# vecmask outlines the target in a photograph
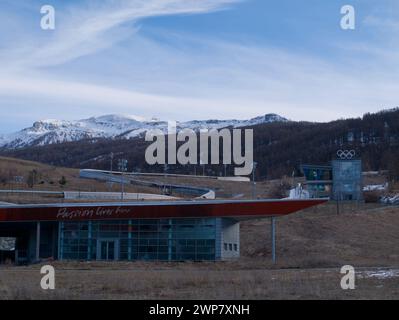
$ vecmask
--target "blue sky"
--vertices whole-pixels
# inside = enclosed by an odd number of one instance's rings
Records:
[[[0,7],[0,133],[8,133],[31,125],[34,120],[53,118],[70,120],[113,113],[169,120],[183,120],[217,118],[249,118],[273,112],[294,120],[325,121],[346,117],[352,117],[399,105],[398,75],[399,5],[396,0],[344,0],[144,0],[76,0],[72,1],[2,0]],[[46,4],[52,4],[56,10],[56,31],[43,31],[40,27],[40,7]],[[348,4],[353,5],[356,11],[356,30],[343,31],[340,27],[341,7]]]

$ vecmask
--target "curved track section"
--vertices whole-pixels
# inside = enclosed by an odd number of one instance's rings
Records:
[[[184,185],[167,184],[160,182],[151,182],[138,179],[137,176],[140,174],[132,173],[127,173],[115,172],[98,170],[90,169],[81,169],[80,172],[80,177],[87,179],[93,179],[110,182],[137,185],[163,189],[164,190],[169,190],[169,191],[187,195],[192,196],[198,199],[215,199],[216,197],[215,191],[211,189]],[[165,175],[155,175],[160,177]],[[148,176],[151,174],[146,174],[144,175]]]

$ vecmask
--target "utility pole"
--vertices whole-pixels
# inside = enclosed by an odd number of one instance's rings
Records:
[[[37,222],[36,225],[36,251],[35,253],[36,257],[36,262],[39,262],[40,260],[40,252],[41,234],[41,226],[40,222]]]
[[[294,189],[295,185],[295,168],[292,173],[292,186]]]
[[[112,173],[113,169],[113,164],[114,154],[112,151],[110,154],[110,170]]]
[[[167,179],[168,165],[166,162],[164,165],[164,181],[163,194],[166,195],[168,193],[167,188]]]
[[[164,176],[166,180],[168,169],[168,164],[164,164]]]
[[[202,175],[205,176],[205,165],[201,157],[202,157],[202,155],[201,153],[200,160],[200,165],[202,168]]]
[[[119,159],[118,164],[118,169],[121,173],[121,199],[123,202],[124,198],[124,172],[128,171],[127,170],[127,166],[128,162],[126,159]]]
[[[224,164],[224,176],[227,177],[227,164]]]
[[[204,155],[202,151],[200,154],[199,160],[200,166],[201,168],[202,166],[202,175],[205,176],[205,165],[203,159],[204,161],[203,157]]]
[[[257,165],[257,162],[253,162],[252,166],[253,166],[252,170],[252,174],[253,188],[253,199],[257,198],[256,197],[256,188],[255,173]]]

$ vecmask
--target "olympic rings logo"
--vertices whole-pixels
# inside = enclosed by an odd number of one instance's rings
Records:
[[[337,153],[338,158],[345,160],[344,159],[348,160],[354,158],[356,154],[355,150],[341,150],[337,151]]]

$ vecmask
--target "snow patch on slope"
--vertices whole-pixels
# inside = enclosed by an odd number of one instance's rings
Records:
[[[0,148],[11,149],[16,149],[31,146],[40,146],[57,143],[77,141],[85,139],[106,138],[117,138],[128,139],[140,136],[150,130],[158,129],[165,133],[167,132],[168,124],[166,121],[150,120],[135,116],[111,115],[103,115],[105,116],[95,117],[74,121],[68,121],[53,119],[42,120],[34,123],[32,127],[24,129],[15,133],[0,136]],[[204,129],[218,129],[230,127],[237,128],[258,125],[263,123],[280,122],[285,122],[289,120],[275,114],[269,114],[248,120],[194,120],[185,122],[177,123],[177,129],[189,128],[197,132]]]

